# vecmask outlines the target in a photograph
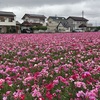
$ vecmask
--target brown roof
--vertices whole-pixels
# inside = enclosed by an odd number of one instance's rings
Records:
[[[77,17],[71,16],[66,19],[69,19],[70,18],[74,20],[75,21],[88,21],[86,18],[82,17]]]
[[[14,16],[12,17],[17,16],[12,12],[10,12],[0,11],[0,16]]]
[[[26,14],[21,18],[24,19],[26,15],[27,16],[30,18],[39,18],[43,19],[47,18],[43,15],[33,14]]]
[[[81,24],[79,27],[81,28],[82,27],[87,27],[85,24]]]
[[[24,26],[31,26],[31,23],[30,23],[26,21],[25,21],[21,24]]]

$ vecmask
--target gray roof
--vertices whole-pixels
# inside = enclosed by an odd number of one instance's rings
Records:
[[[46,17],[44,15],[34,14],[25,14],[22,18],[23,20],[25,16],[27,16],[33,18],[41,18],[45,19]]]
[[[89,20],[83,17],[79,17],[69,16],[67,19],[71,18],[72,19],[75,21],[87,21]]]
[[[68,28],[69,26],[68,22],[64,21],[61,21],[61,23],[63,26],[64,27]]]
[[[57,27],[59,27],[59,26],[61,23],[63,27],[68,28],[69,26],[68,22],[66,21],[60,21]]]
[[[0,16],[17,16],[12,12],[10,12],[0,11]]]
[[[64,17],[53,16],[49,16],[48,20],[50,18],[54,20],[66,20],[66,18]]]

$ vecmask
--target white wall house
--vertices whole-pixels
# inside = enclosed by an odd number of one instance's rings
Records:
[[[27,21],[31,23],[39,23],[44,24],[45,19],[37,18],[31,18],[27,16],[23,19],[23,21]]]
[[[12,30],[12,27],[16,27],[16,15],[12,12],[8,12],[0,11],[0,33],[7,33],[7,31]]]
[[[47,27],[49,32],[57,32],[55,31],[63,32],[61,31],[65,32],[70,29],[66,28],[68,27],[65,28],[63,24],[58,24],[61,22],[66,22],[64,23],[68,22],[65,20],[67,19],[63,17],[51,16],[47,19]],[[59,29],[57,29],[57,25],[58,27]],[[59,25],[60,26],[58,26],[58,25]]]
[[[88,20],[87,19],[82,17],[77,17],[71,16],[67,18],[67,21],[70,27],[71,31],[75,30],[76,29],[80,28],[80,26],[88,26],[87,25]],[[86,27],[84,27],[84,28],[85,28]]]
[[[25,29],[29,29],[30,27],[39,26],[45,26],[46,25],[45,22],[46,17],[44,15],[32,14],[25,14],[22,18],[23,21],[22,26],[22,30]]]

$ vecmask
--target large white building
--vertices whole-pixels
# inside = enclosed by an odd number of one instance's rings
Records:
[[[5,33],[13,31],[16,27],[16,21],[15,18],[16,20],[16,15],[12,12],[8,12],[0,11],[0,33]]]
[[[71,31],[72,31],[79,28],[84,28],[82,29],[86,30],[88,19],[87,19],[83,17],[81,17],[69,16],[67,19],[67,21],[70,27]]]
[[[22,18],[23,22],[22,25],[23,27],[21,28],[25,29],[29,29],[30,27],[39,26],[44,26],[45,25],[45,21],[46,17],[44,15],[32,14],[25,14]]]

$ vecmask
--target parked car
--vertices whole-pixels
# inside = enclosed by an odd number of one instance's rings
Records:
[[[72,31],[74,32],[83,32],[83,30],[79,28],[74,30]]]
[[[28,29],[24,29],[20,32],[25,33],[32,33],[32,31]]]

